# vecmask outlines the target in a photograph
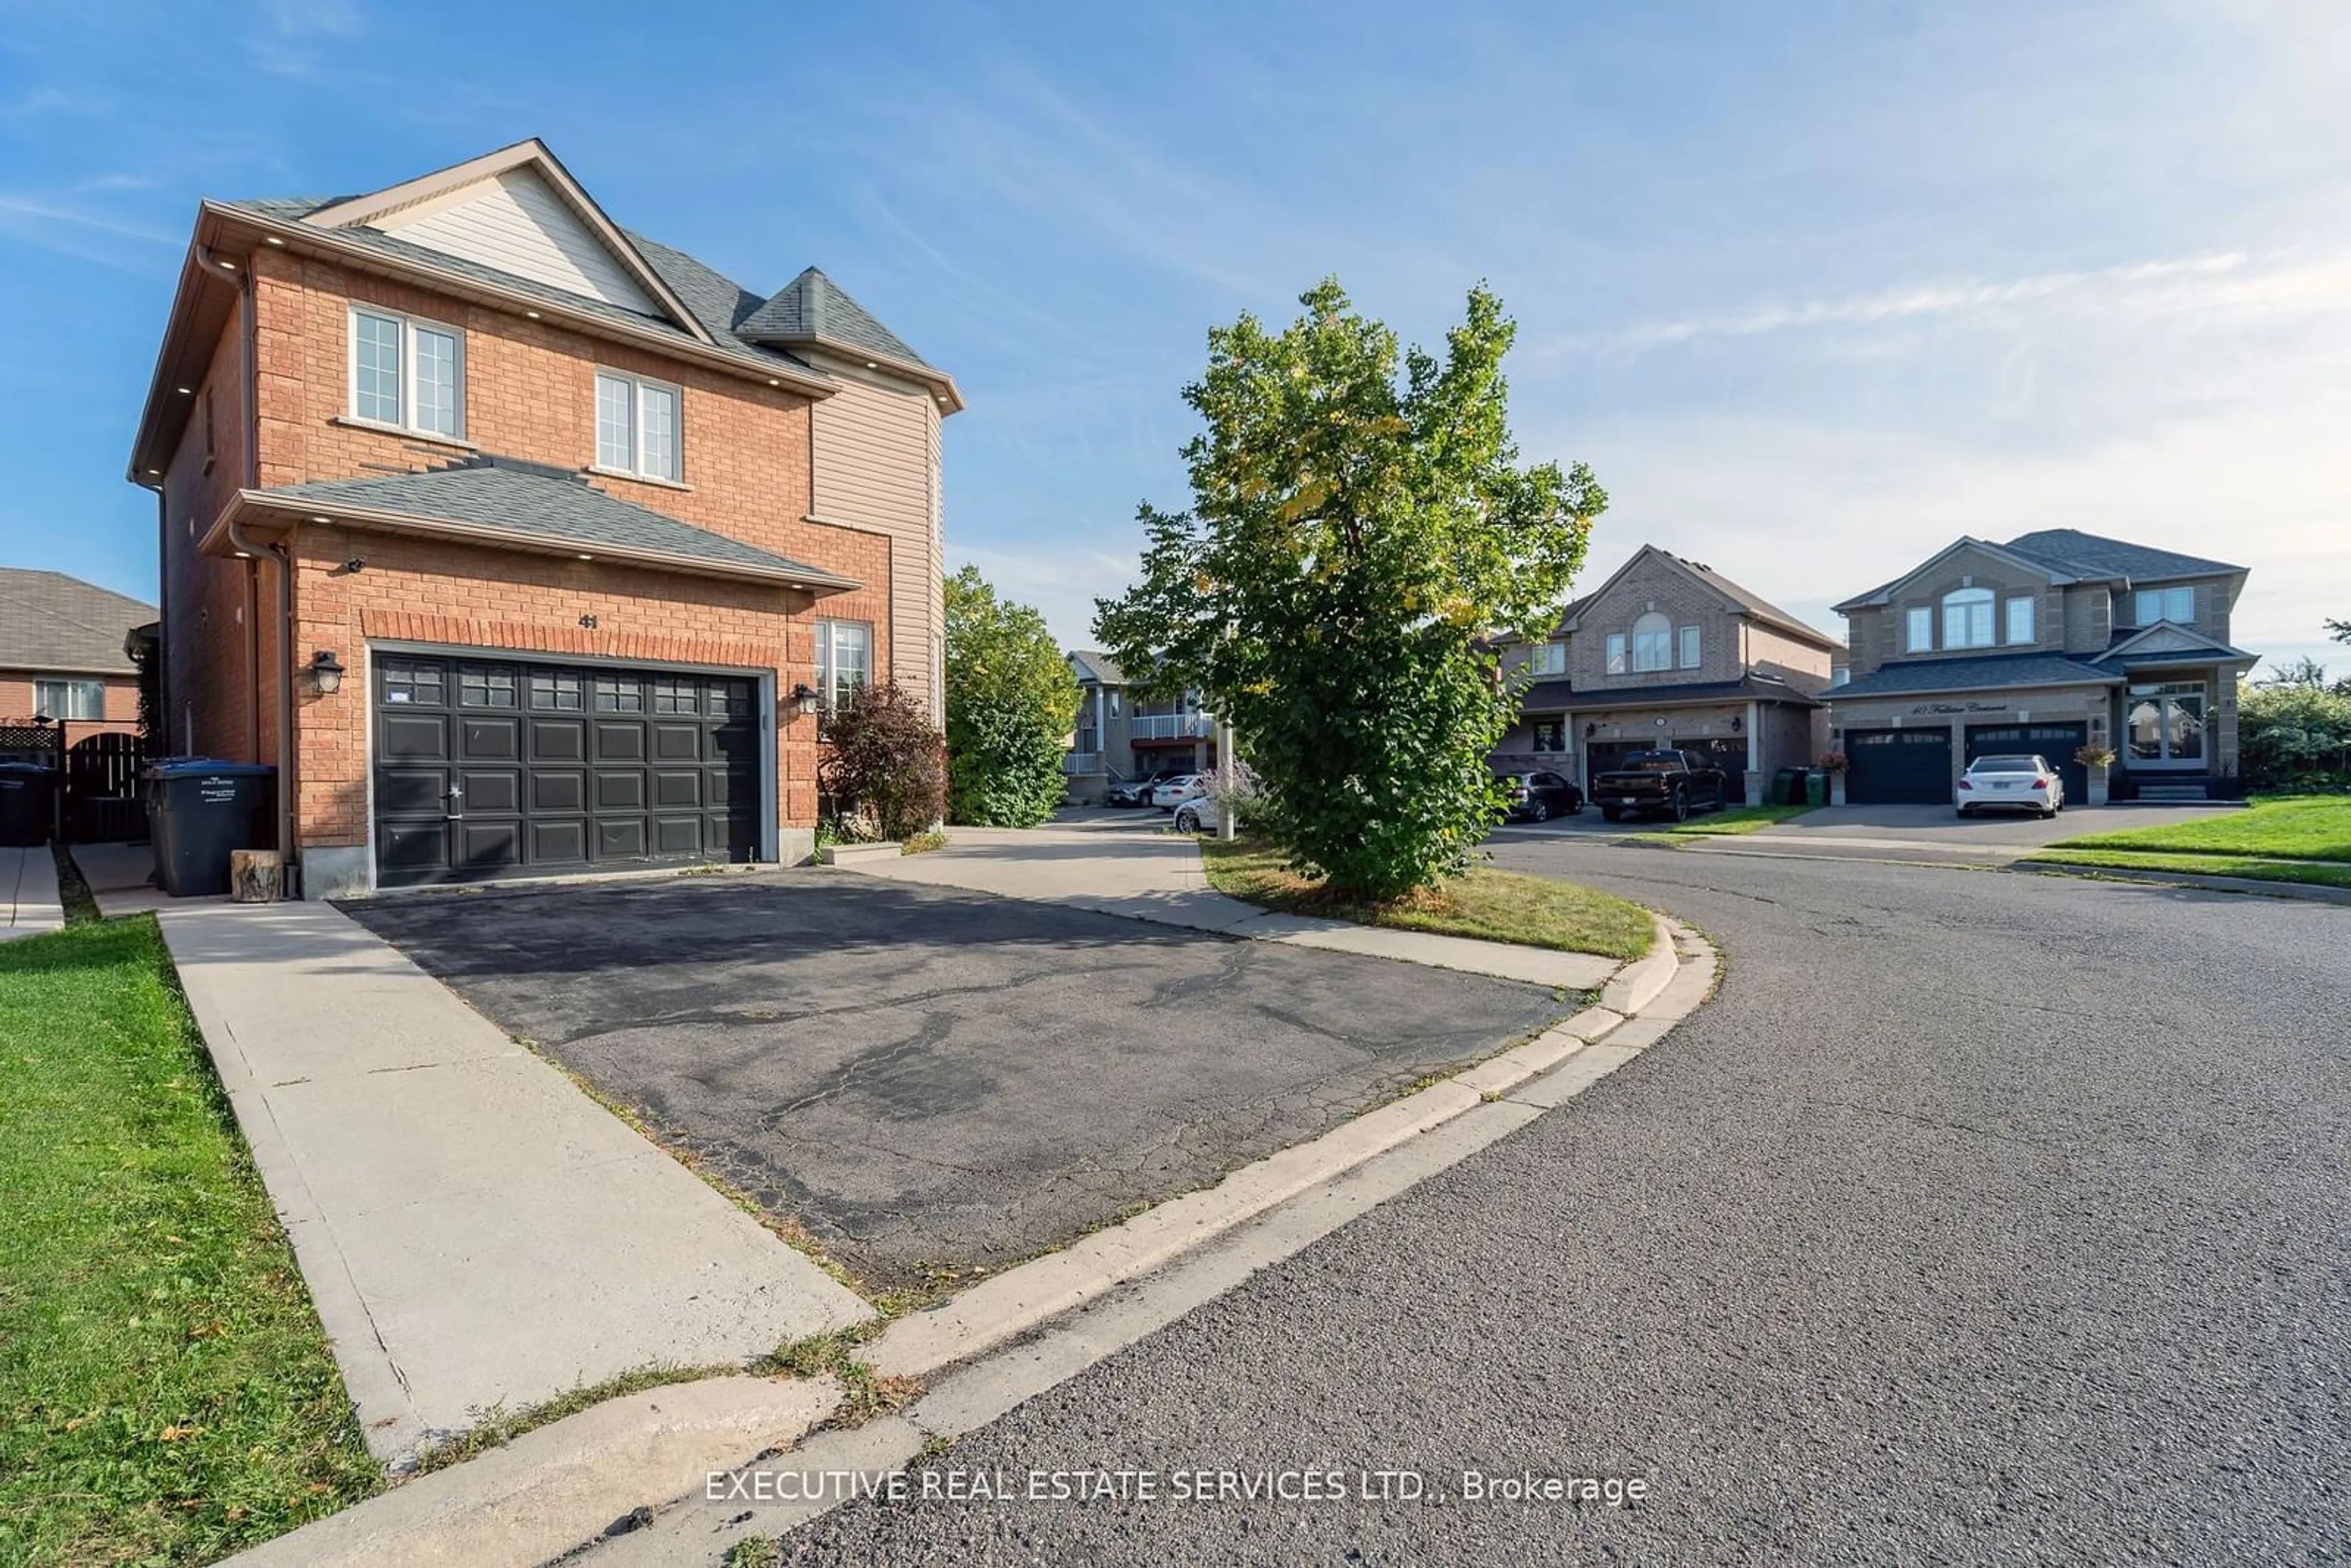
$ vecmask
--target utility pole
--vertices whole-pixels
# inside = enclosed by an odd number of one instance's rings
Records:
[[[1218,792],[1217,835],[1220,840],[1228,841],[1237,838],[1237,821],[1232,803],[1233,786],[1238,782],[1237,761],[1233,750],[1233,737],[1231,727],[1223,716],[1218,714],[1216,719],[1216,737],[1219,771],[1226,781],[1226,788]]]

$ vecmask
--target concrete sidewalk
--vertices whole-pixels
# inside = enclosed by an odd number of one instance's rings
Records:
[[[47,845],[28,848],[0,848],[0,942],[60,929],[64,922],[53,852]]]
[[[310,1288],[373,1454],[396,1467],[434,1437],[472,1427],[490,1406],[522,1407],[643,1365],[737,1363],[794,1338],[844,1327],[872,1315],[864,1303],[375,936],[328,904],[167,906],[159,917],[183,987]]]
[[[858,862],[854,873],[967,889],[1259,940],[1376,956],[1579,991],[1597,988],[1619,970],[1618,961],[1600,956],[1272,913],[1215,892],[1208,886],[1196,841],[1188,835],[1129,833],[1050,827],[1029,830],[953,828],[947,848],[918,855]]]

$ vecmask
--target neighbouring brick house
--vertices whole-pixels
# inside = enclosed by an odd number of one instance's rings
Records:
[[[942,653],[939,423],[963,406],[956,387],[815,268],[765,294],[617,225],[535,140],[359,198],[203,203],[134,445],[131,476],[159,497],[165,742],[171,749],[278,765],[281,838],[308,897],[382,886],[698,860],[799,860],[813,841],[820,702],[857,682],[893,676],[938,709]]]
[[[0,568],[0,723],[21,723],[39,717],[64,724],[69,738],[111,731],[136,733],[138,714],[138,670],[125,645],[134,631],[156,619],[153,606],[56,571]]]
[[[1550,639],[1503,648],[1504,674],[1523,687],[1520,719],[1489,758],[1497,769],[1562,772],[1589,793],[1591,779],[1637,749],[1680,748],[1707,754],[1750,801],[1759,800],[1776,769],[1813,764],[1828,737],[1822,696],[1844,650],[1836,641],[1705,566],[1645,545],[1597,591],[1569,604]]]
[[[2231,613],[2248,576],[2244,568],[2059,528],[2024,534],[2001,544],[1963,537],[1899,579],[1837,605],[1850,625],[1851,679],[1829,693],[1836,741],[1851,758],[1845,791],[1853,803],[1949,803],[1969,760],[1991,753],[2040,754],[2062,770],[2071,801],[2093,800],[2088,770],[2074,756],[2086,746],[2119,753],[2111,785],[2119,798],[2199,799],[2235,789],[2238,767],[2236,683],[2259,659],[2230,643]]]

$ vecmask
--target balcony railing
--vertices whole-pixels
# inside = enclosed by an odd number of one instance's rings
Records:
[[[1066,776],[1086,776],[1102,772],[1102,753],[1071,751],[1064,754],[1063,769]]]
[[[1204,714],[1188,713],[1156,715],[1135,714],[1130,720],[1130,735],[1133,739],[1168,739],[1210,736],[1214,729],[1213,718]]]

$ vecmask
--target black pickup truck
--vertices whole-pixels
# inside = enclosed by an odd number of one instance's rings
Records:
[[[1599,774],[1593,780],[1592,798],[1607,821],[1618,821],[1627,815],[1662,814],[1681,821],[1698,809],[1721,809],[1729,803],[1727,774],[1703,761],[1698,755],[1681,750],[1653,750],[1630,753],[1615,769]]]

